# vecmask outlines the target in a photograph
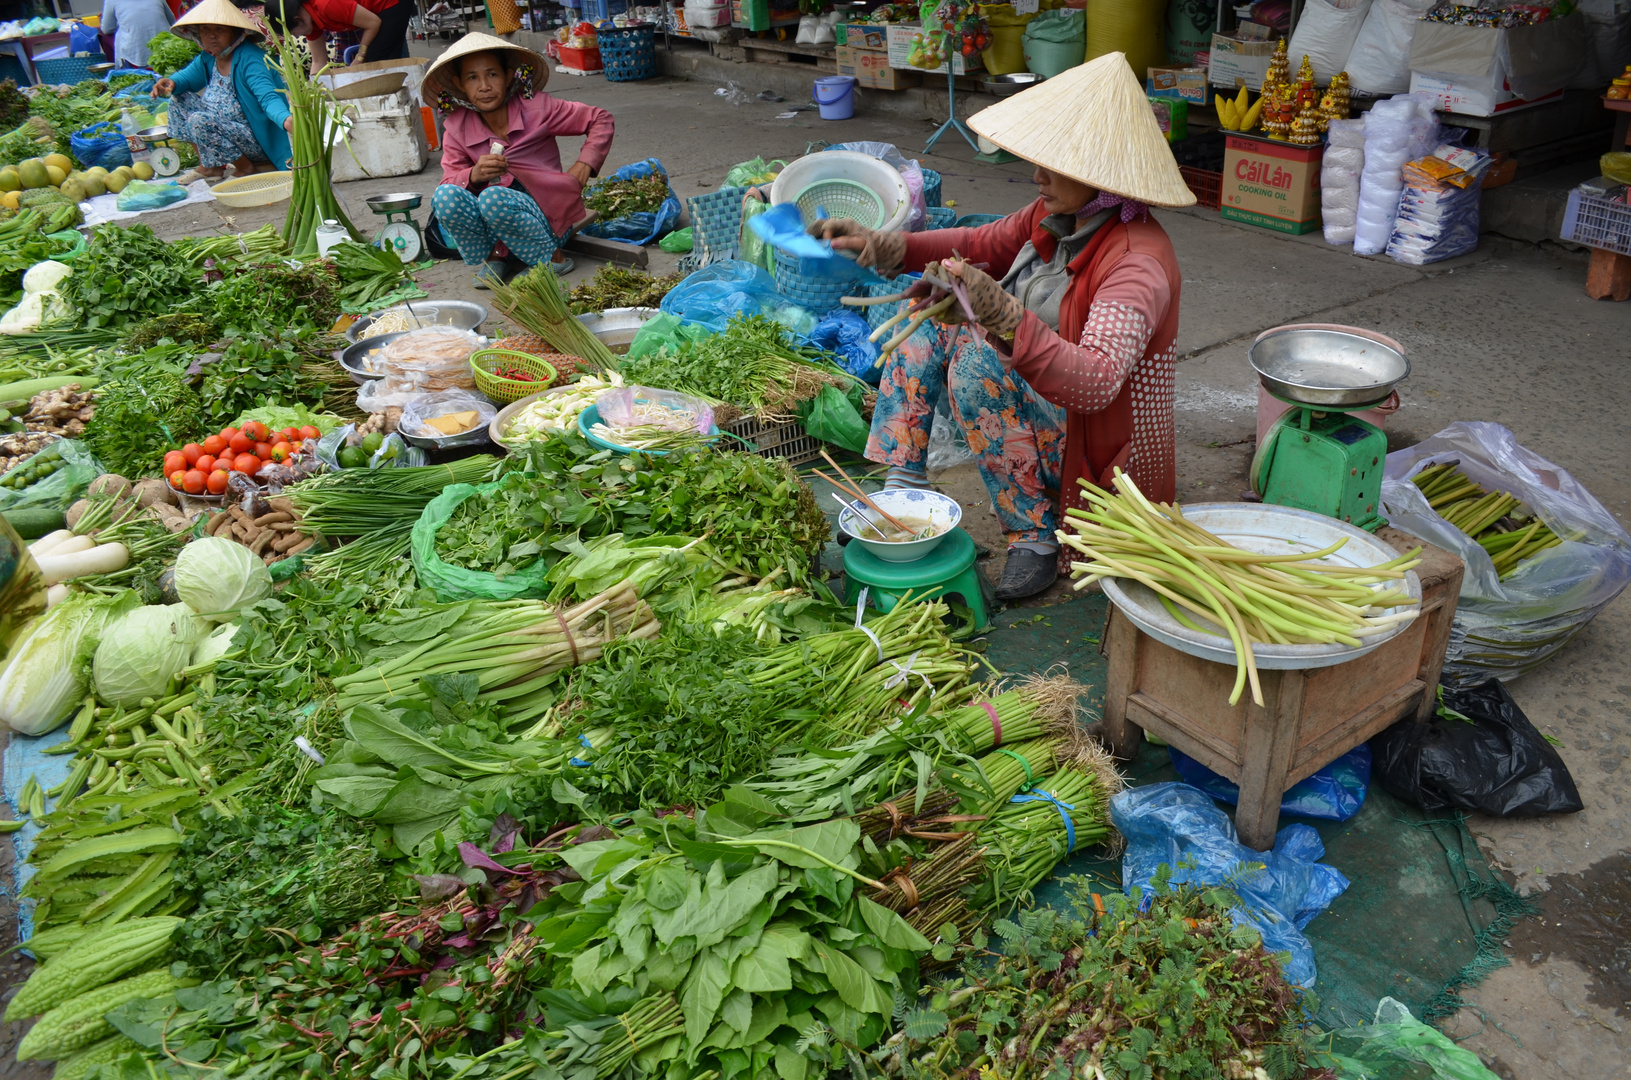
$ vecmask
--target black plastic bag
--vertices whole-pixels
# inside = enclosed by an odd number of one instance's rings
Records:
[[[1576,787],[1560,755],[1535,728],[1499,681],[1492,679],[1467,690],[1442,689],[1442,706],[1466,717],[1466,721],[1441,715],[1426,723],[1405,719],[1372,739],[1373,775],[1393,794],[1431,812],[1449,809],[1476,810],[1499,816],[1533,816],[1545,813],[1577,812],[1584,807]]]

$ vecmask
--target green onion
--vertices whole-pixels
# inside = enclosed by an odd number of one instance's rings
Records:
[[[330,92],[311,77],[309,56],[301,39],[285,34],[277,43],[278,62],[284,80],[292,117],[291,144],[292,193],[282,235],[294,259],[311,259],[318,254],[316,230],[326,220],[336,220],[354,239],[359,235],[342,208],[334,192],[331,177],[331,163],[339,109]]]

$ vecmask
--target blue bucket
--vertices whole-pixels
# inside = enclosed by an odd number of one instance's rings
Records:
[[[828,120],[839,120],[852,118],[854,114],[854,88],[857,80],[851,76],[828,76],[815,79],[814,84],[815,99],[819,107],[821,118]]]

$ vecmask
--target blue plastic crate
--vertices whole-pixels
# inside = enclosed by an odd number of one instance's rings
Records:
[[[605,21],[626,13],[628,8],[628,0],[582,0],[583,18],[596,22]]]
[[[932,208],[936,208],[942,206],[942,177],[937,171],[926,168],[922,168],[923,190],[926,206]]]
[[[956,210],[937,206],[928,206],[925,230],[933,230],[949,228],[953,226],[957,219]]]
[[[1560,233],[1561,238],[1599,249],[1623,255],[1631,255],[1631,206],[1606,197],[1574,189],[1569,195],[1564,221]]]
[[[866,291],[865,279],[859,274],[850,280],[808,276],[800,272],[799,259],[778,249],[775,253],[775,280],[778,292],[789,300],[819,317],[840,306],[841,297],[852,295],[863,295]]]
[[[638,81],[656,77],[659,73],[656,62],[654,42],[654,29],[649,23],[623,28],[597,28],[597,36],[603,64],[604,77],[610,82]]]
[[[14,54],[0,54],[0,79],[11,79],[18,88],[29,85],[28,75],[21,62]]]
[[[73,85],[91,78],[91,74],[88,69],[91,65],[106,62],[106,58],[100,52],[86,56],[34,61],[34,66],[41,85]]]

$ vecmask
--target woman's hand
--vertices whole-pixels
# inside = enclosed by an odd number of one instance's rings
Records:
[[[586,187],[592,175],[592,170],[586,163],[579,161],[565,171],[579,183],[580,188]]]
[[[871,230],[848,218],[818,220],[807,227],[808,233],[816,238],[830,241],[835,250],[859,252],[857,261],[860,266],[876,268],[880,273],[889,273],[899,269],[905,258],[906,237],[902,233]]]
[[[282,126],[284,127],[285,131],[292,134],[292,115],[284,120]]]
[[[480,157],[471,169],[470,178],[473,182],[486,183],[494,182],[508,171],[507,159],[501,155],[493,154],[485,154]]]
[[[175,84],[173,79],[167,77],[158,79],[155,83],[150,92],[150,97],[156,98],[161,97],[168,97],[172,95],[175,89]]]
[[[960,281],[966,294],[969,308],[978,324],[990,333],[1005,341],[1012,340],[1026,311],[1018,299],[1005,291],[997,280],[962,259],[952,258],[941,261],[940,276]],[[943,321],[953,323],[967,321],[960,305],[955,305]]]

